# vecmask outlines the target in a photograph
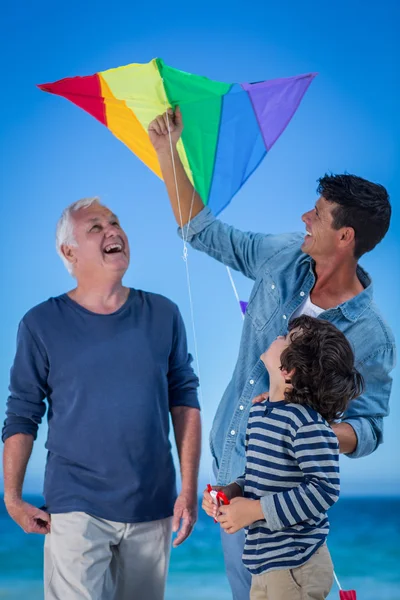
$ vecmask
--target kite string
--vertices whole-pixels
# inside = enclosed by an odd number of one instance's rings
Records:
[[[232,274],[230,269],[227,265],[226,267],[227,271],[233,290],[234,294],[238,304],[241,314],[243,321],[245,317],[245,316],[242,311],[240,303],[240,300],[235,283],[234,282]]]
[[[166,101],[167,101],[164,89],[164,93],[165,99],[164,101],[165,105],[165,110],[167,118],[167,127],[168,131],[170,148],[172,163],[176,192],[178,207],[180,223],[181,229],[183,234],[183,222],[178,184],[177,179],[175,163],[175,160],[173,152],[172,136],[171,135],[169,117],[168,109]],[[182,240],[183,238],[184,253],[185,255],[185,247],[186,249],[186,256],[187,254],[186,241],[183,235]]]
[[[189,232],[191,221],[193,206],[194,205],[195,189],[193,185],[193,191],[192,195],[191,204],[189,215],[189,219],[187,223],[186,239],[184,237],[184,233],[183,229],[182,232],[183,240],[184,238],[186,243],[187,242],[189,234]]]
[[[179,191],[177,179],[171,132],[166,93],[163,85],[165,111],[167,118],[167,124],[172,162],[179,214],[183,243],[183,259],[186,265],[189,297],[191,312],[192,324],[196,355],[196,360],[198,371],[199,373],[199,361],[197,351],[197,345],[194,314],[190,282],[190,278],[188,264],[188,252],[187,243],[190,227],[193,207],[194,203],[195,189],[193,183],[193,190],[190,209],[189,217],[186,228],[186,239],[185,237]],[[229,267],[227,266],[227,270],[234,294],[238,304],[242,319],[243,321],[245,317],[242,311],[239,296]],[[191,172],[192,179],[193,181],[193,175]]]
[[[336,575],[335,571],[333,571],[334,578],[338,587],[341,592],[342,588]]]
[[[178,182],[177,179],[171,132],[166,95],[164,90],[166,114],[167,116],[167,126],[169,138],[170,148],[174,177],[180,222],[182,234],[183,246],[183,259],[185,263],[188,292],[192,327],[194,343],[195,358],[196,362],[198,376],[201,383],[198,347],[194,314],[194,310],[190,276],[188,260],[188,251],[187,244],[188,234],[194,199],[195,190],[193,189],[192,199],[187,230],[186,239],[185,239],[182,214],[180,199]],[[203,404],[202,391],[201,385],[200,384],[199,391],[201,404]]]

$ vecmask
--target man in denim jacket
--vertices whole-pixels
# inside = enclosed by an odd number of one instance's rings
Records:
[[[389,227],[391,211],[388,195],[384,187],[351,175],[326,176],[320,179],[318,190],[320,196],[314,208],[302,216],[307,233],[273,235],[245,233],[218,221],[203,204],[186,175],[176,148],[183,129],[182,119],[178,108],[174,115],[161,115],[150,124],[149,134],[156,151],[176,219],[191,245],[254,280],[254,286],[249,300],[236,367],[216,413],[210,437],[218,486],[233,482],[245,469],[245,432],[252,399],[269,388],[268,375],[259,357],[277,336],[286,334],[289,321],[295,316],[307,314],[328,320],[344,332],[354,348],[357,366],[365,380],[366,392],[351,403],[341,422],[333,426],[342,452],[353,458],[365,456],[375,451],[382,441],[383,417],[387,416],[392,380],[390,374],[395,364],[395,344],[392,332],[384,321],[374,301],[371,278],[358,264],[358,259],[382,240]],[[235,600],[249,600],[250,576],[240,561],[245,537],[243,530],[231,536],[222,534],[226,570]],[[176,197],[174,165],[180,198]],[[172,156],[168,124],[171,130]]]

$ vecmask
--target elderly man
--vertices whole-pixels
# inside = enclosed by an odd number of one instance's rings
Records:
[[[198,381],[191,367],[184,326],[177,306],[163,296],[123,287],[122,278],[129,266],[129,243],[117,217],[96,199],[87,199],[73,204],[64,211],[57,228],[57,248],[68,270],[77,280],[77,288],[58,297],[52,298],[29,311],[20,323],[15,361],[12,369],[6,421],[3,428],[5,501],[9,514],[25,531],[45,534],[45,599],[50,600],[129,600],[133,598],[161,600],[164,596],[171,544],[171,531],[179,531],[173,545],[181,544],[191,532],[197,513],[197,481],[200,450],[200,419],[197,392]],[[46,507],[39,509],[21,500],[24,475],[38,427],[46,410],[44,398],[48,401],[48,450],[44,492]],[[176,498],[175,474],[169,439],[169,416],[170,412],[179,455],[182,479],[181,494]]]
[[[183,129],[181,114],[178,108],[175,114],[161,115],[149,125],[149,135],[157,153],[177,223],[184,228],[185,237],[193,247],[203,251],[255,281],[247,309],[236,368],[217,411],[210,438],[218,484],[225,485],[234,480],[244,472],[246,426],[252,398],[269,389],[269,379],[260,356],[277,336],[286,334],[289,321],[295,317],[306,314],[330,321],[346,334],[354,347],[358,369],[365,378],[366,392],[352,402],[342,421],[334,426],[342,452],[354,458],[371,454],[383,440],[383,419],[387,414],[392,381],[390,375],[395,363],[395,345],[393,336],[374,303],[371,278],[358,264],[359,258],[378,244],[387,232],[390,223],[391,209],[387,192],[383,187],[352,175],[324,176],[318,188],[320,196],[314,208],[302,216],[306,233],[275,235],[244,233],[218,221],[204,205],[187,178],[176,148]],[[234,600],[249,600],[250,575],[242,565],[241,558],[245,537],[242,531],[230,536],[222,533],[225,562]],[[272,469],[276,457],[266,456],[265,468]],[[175,173],[179,191],[179,205],[176,191]]]

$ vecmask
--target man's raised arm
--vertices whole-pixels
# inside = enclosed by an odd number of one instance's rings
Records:
[[[149,126],[149,137],[156,151],[164,180],[171,203],[175,218],[179,226],[183,227],[203,209],[204,205],[200,197],[194,189],[189,179],[186,174],[177,150],[177,144],[181,136],[183,129],[182,115],[178,107],[174,112],[170,108],[166,114],[157,117]],[[177,186],[179,193],[179,203],[178,200],[176,190]],[[171,135],[167,132],[169,127]]]
[[[182,117],[178,107],[174,114],[172,109],[156,118],[149,126],[149,136],[157,154],[173,211],[179,227],[183,227],[181,234],[192,247],[206,253],[225,265],[243,273],[247,277],[255,280],[260,267],[268,258],[284,247],[291,243],[299,243],[299,238],[292,234],[281,236],[270,235],[241,231],[216,219],[208,208],[204,206],[200,197],[194,189],[186,174],[177,150],[177,145],[183,129]],[[179,193],[179,203],[177,196],[177,186]],[[170,129],[171,137],[168,132],[168,125]],[[190,226],[185,227],[190,221]]]

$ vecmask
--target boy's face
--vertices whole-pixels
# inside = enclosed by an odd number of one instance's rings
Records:
[[[281,360],[281,356],[283,352],[290,344],[290,333],[285,336],[278,336],[266,351],[261,355],[261,359],[263,362],[270,375],[274,373],[274,374],[278,374],[280,372]]]
[[[290,346],[292,339],[301,334],[301,330],[297,328],[292,330],[285,336],[279,336],[275,339],[267,350],[260,357],[264,364],[270,375],[282,374],[280,370],[281,364],[281,354]]]

